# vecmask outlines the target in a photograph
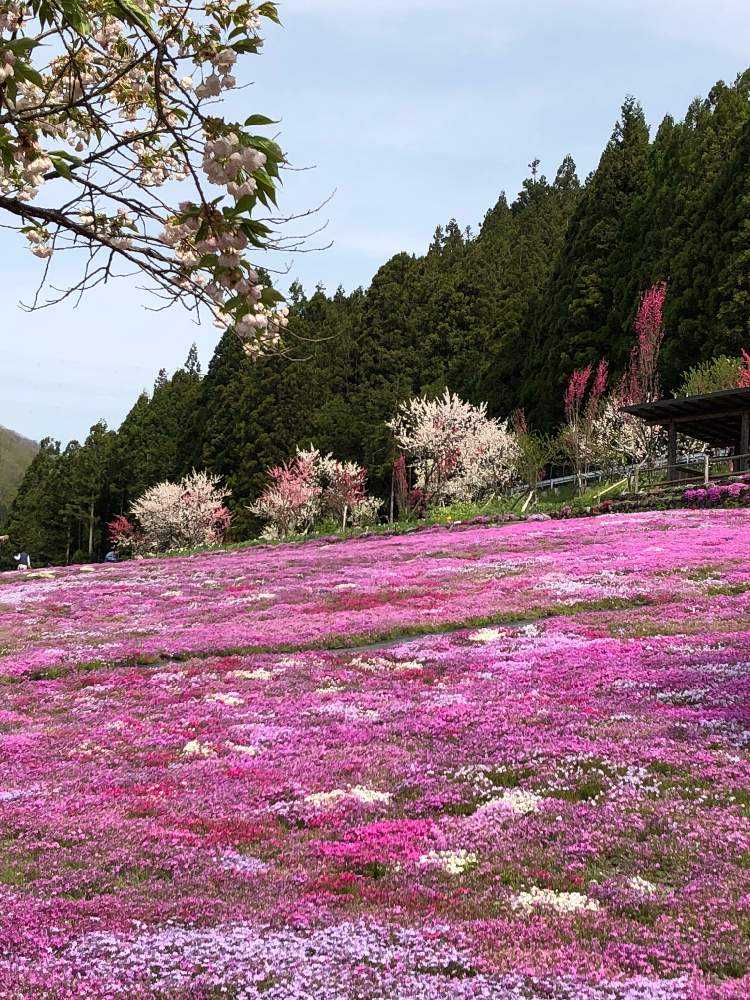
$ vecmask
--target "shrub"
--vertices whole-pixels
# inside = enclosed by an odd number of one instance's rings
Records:
[[[523,410],[517,410],[513,416],[513,425],[518,446],[517,472],[519,478],[528,488],[534,494],[547,466],[555,459],[559,449],[559,442],[554,436],[536,433],[530,430]]]
[[[269,484],[258,499],[249,509],[269,525],[272,533],[282,537],[292,534],[299,534],[310,530],[320,514],[321,489],[315,480],[314,471],[310,463],[298,455],[293,461],[273,468],[268,471]]]
[[[108,535],[111,545],[122,555],[130,555],[137,554],[145,548],[145,541],[142,533],[125,515],[118,515],[108,525]]]
[[[686,503],[693,506],[704,507],[714,506],[727,502],[733,502],[743,504],[750,503],[750,482],[746,477],[745,481],[726,484],[713,484],[706,487],[691,488],[684,492],[683,498]]]
[[[708,394],[714,392],[735,388],[741,385],[742,363],[741,359],[722,355],[702,363],[689,370],[685,375],[682,383],[676,394],[679,397],[684,397]]]

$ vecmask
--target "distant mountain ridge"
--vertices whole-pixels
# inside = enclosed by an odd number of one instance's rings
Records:
[[[0,525],[3,520],[26,470],[38,451],[38,444],[16,432],[0,425]]]

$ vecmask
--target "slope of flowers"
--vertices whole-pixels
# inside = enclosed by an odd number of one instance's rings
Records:
[[[240,552],[38,572],[23,581],[13,574],[0,574],[0,676],[33,673],[55,665],[243,649],[260,651],[318,645],[330,647],[368,636],[377,639],[393,631],[418,630],[487,619],[542,615],[566,606],[608,602],[677,602],[698,599],[712,586],[692,573],[714,563],[714,552],[721,551],[717,573],[725,587],[750,585],[750,510],[720,511],[678,511],[545,523],[526,523],[495,530],[475,528],[455,534],[440,528],[402,537],[365,539],[338,545],[319,543],[251,549]]]
[[[438,532],[389,541],[301,547],[118,567],[3,585],[8,663],[0,711],[0,997],[341,998],[638,1000],[746,997],[750,991],[750,638],[747,513],[711,510],[453,534]],[[201,656],[148,664],[88,663],[89,652],[106,628],[105,596],[116,592],[129,611],[105,633],[115,652],[152,640],[161,605],[152,594],[168,580],[193,597],[182,606],[201,626]],[[304,648],[311,635],[340,637],[414,621],[435,607],[438,622],[482,617],[482,597],[496,610],[557,611],[535,621],[484,625],[347,651]],[[216,615],[216,648],[225,649],[230,635],[220,593],[200,584],[242,577],[243,609],[254,586],[278,594],[238,626],[297,651],[210,654],[211,615]],[[13,629],[10,607],[37,608],[40,631],[72,619],[77,629],[61,641],[69,670],[24,677],[24,648],[36,656],[46,640]],[[354,582],[344,607],[325,605],[325,589]],[[394,604],[357,608],[356,596],[384,597],[391,586]],[[190,621],[174,637],[189,651]]]

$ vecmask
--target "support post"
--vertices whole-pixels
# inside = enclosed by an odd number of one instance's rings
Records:
[[[704,454],[704,483],[706,486],[709,485],[710,479],[710,458],[708,454]]]
[[[677,430],[675,422],[673,421],[668,424],[668,449],[667,472],[667,479],[670,483],[675,480],[677,476]]]
[[[750,451],[750,411],[745,411],[741,417],[740,455],[745,456],[738,461],[738,472],[747,472],[749,465],[747,456]]]

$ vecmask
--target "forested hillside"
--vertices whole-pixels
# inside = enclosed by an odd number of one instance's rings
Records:
[[[37,450],[36,443],[12,431],[0,426],[0,523],[1,525],[25,472]]]
[[[103,550],[103,525],[149,485],[203,466],[223,476],[231,489],[236,532],[243,536],[255,528],[245,505],[259,493],[265,468],[289,457],[298,444],[312,444],[368,466],[371,490],[385,494],[392,460],[392,444],[384,423],[405,396],[451,389],[471,402],[488,401],[491,414],[505,416],[520,405],[537,429],[552,429],[561,416],[563,386],[573,370],[607,356],[615,377],[623,370],[633,343],[633,322],[641,293],[657,281],[668,281],[662,377],[668,390],[674,389],[686,368],[719,354],[736,355],[750,340],[750,70],[730,86],[718,82],[705,99],[695,99],[680,122],[668,116],[651,136],[643,110],[633,98],[626,101],[596,170],[582,183],[569,156],[549,179],[535,160],[519,194],[511,201],[503,193],[475,234],[452,221],[437,230],[424,257],[400,253],[381,267],[367,290],[306,293],[300,285],[293,285],[287,353],[249,363],[233,333],[224,334],[203,378],[194,353],[171,379],[162,372],[152,394],[139,397],[117,434],[97,424],[84,445],[46,442],[26,476],[9,521],[11,535],[45,561],[62,561]]]

